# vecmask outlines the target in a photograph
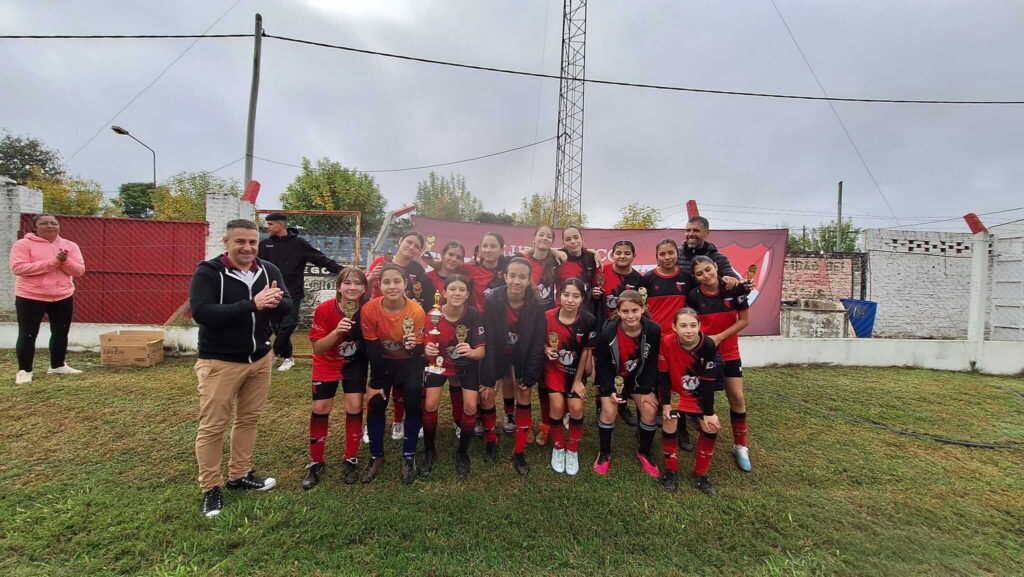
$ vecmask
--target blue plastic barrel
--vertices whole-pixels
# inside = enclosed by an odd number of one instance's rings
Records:
[[[877,311],[877,303],[873,301],[860,300],[854,299],[840,299],[840,300],[847,312],[855,333],[858,338],[871,338]]]

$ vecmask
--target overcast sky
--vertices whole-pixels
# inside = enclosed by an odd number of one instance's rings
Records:
[[[834,217],[837,180],[845,181],[845,211],[862,227],[894,226],[891,214],[826,103],[697,94],[590,85],[586,89],[583,199],[592,226],[612,226],[621,207],[634,199],[664,209],[668,226],[680,224],[686,199],[696,199],[717,228],[814,225]],[[124,182],[150,179],[150,152],[106,126],[120,124],[157,151],[159,179],[184,170],[211,170],[243,156],[253,39],[203,39],[110,124],[108,120],[184,51],[192,40],[0,40],[0,127],[41,139],[61,151],[72,173],[99,181],[107,192]],[[324,156],[364,170],[397,168],[456,160],[511,148],[555,135],[559,82],[414,63],[264,39],[255,155],[288,163]],[[831,96],[883,98],[1023,100],[1024,2],[1006,0],[880,2],[775,0],[823,85]],[[816,95],[821,94],[770,1],[589,1],[586,68],[588,77],[717,89]],[[902,224],[1024,206],[1024,106],[939,106],[838,103],[836,108]],[[315,0],[279,2],[240,0],[210,33],[252,33],[254,13],[261,12],[267,33],[437,59],[557,74],[559,70],[562,2],[553,0],[427,2]],[[0,34],[194,34],[204,32],[235,0],[159,2],[116,1],[66,2],[1,0]],[[515,210],[524,195],[553,190],[555,147],[549,144],[439,170],[461,173],[488,211]],[[277,208],[277,197],[299,170],[256,160],[254,177],[262,183],[260,207]],[[426,171],[375,174],[391,209],[411,202]],[[1024,217],[1024,210],[982,218],[991,224]],[[242,179],[242,161],[217,174]],[[923,228],[965,231],[961,221]],[[69,158],[102,126],[102,132],[73,158]]]

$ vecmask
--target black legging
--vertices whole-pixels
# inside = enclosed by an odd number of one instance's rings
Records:
[[[58,368],[65,364],[68,341],[68,335],[72,319],[73,307],[73,297],[51,302],[40,301],[16,296],[15,304],[19,329],[16,346],[19,370],[32,372],[35,349],[35,344],[44,314],[48,317],[51,333],[49,344],[51,368]]]

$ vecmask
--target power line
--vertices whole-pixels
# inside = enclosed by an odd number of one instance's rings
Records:
[[[205,36],[211,29],[225,17],[242,0],[234,0],[236,1],[199,35],[195,35],[195,40],[173,60],[147,85],[134,96],[116,113],[112,117],[97,128],[93,135],[72,154],[70,156],[67,161],[70,162],[83,150],[121,114],[130,107],[133,103],[153,86]]]
[[[1022,105],[1024,101],[994,100],[937,100],[915,99],[852,98],[783,94],[696,88],[587,78],[581,81],[591,84],[606,85],[708,94],[817,101],[901,104],[991,105]],[[264,37],[295,43],[410,61],[467,69],[523,76],[560,80],[562,76],[533,72],[452,62],[364,49],[269,34]]]
[[[946,219],[942,219],[915,223],[901,226],[905,227],[912,227],[951,221],[960,220],[964,217],[960,216]],[[1024,207],[1017,207],[1015,208],[979,213],[977,213],[977,216],[984,216],[1024,210]]]
[[[557,136],[552,137],[528,144],[492,153],[484,155],[453,161],[435,164],[401,168],[368,170],[355,169],[359,172],[368,173],[381,173],[400,172],[440,167],[463,163],[487,158],[512,152],[539,145],[554,140]],[[284,162],[270,159],[254,155],[256,159],[275,164],[297,168],[301,168],[303,165]]]
[[[207,38],[238,38],[253,37],[255,34],[207,34],[144,35],[0,35],[0,39],[189,39],[196,38],[200,39]]]

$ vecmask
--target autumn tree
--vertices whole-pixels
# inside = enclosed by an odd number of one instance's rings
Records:
[[[521,200],[520,210],[514,214],[515,224],[534,227],[542,225],[552,225],[554,218],[555,199],[553,193],[547,195],[535,193],[529,197]],[[560,227],[571,224],[582,226],[587,224],[586,215],[582,214],[574,207],[570,207],[568,202],[560,201],[558,214]]]
[[[24,184],[26,187],[36,189],[42,192],[43,202],[43,212],[48,213],[66,215],[83,215],[92,216],[100,213],[103,205],[103,194],[100,184],[94,181],[77,178],[64,178],[45,175],[37,165],[30,168],[29,175]]]
[[[462,175],[452,174],[448,177],[439,176],[431,170],[426,180],[420,181],[417,185],[416,199],[417,213],[425,217],[457,221],[471,222],[475,221],[482,210],[482,202],[470,192]]]
[[[237,196],[241,196],[241,188],[238,180],[222,178],[206,172],[186,172],[173,175],[151,191],[150,197],[153,208],[152,218],[166,220],[202,221],[206,219],[206,197],[211,194],[222,193]]]
[[[648,206],[642,205],[636,201],[626,206],[621,209],[622,216],[613,228],[622,229],[651,229],[659,227],[662,219],[661,210]]]
[[[339,163],[324,157],[314,163],[307,158],[302,159],[301,172],[280,196],[282,208],[289,210],[341,210],[360,211],[363,233],[379,230],[385,217],[386,201],[373,177],[366,173],[344,167]],[[301,217],[292,217],[288,223],[312,229],[316,223],[313,219],[307,222]],[[354,219],[350,224],[347,220],[340,228],[342,232],[354,232]],[[333,226],[332,230],[338,231],[339,226]]]
[[[841,227],[837,229],[835,221],[823,224],[810,230],[804,229],[802,234],[790,234],[787,246],[787,250],[791,252],[841,253],[857,252],[857,245],[862,230],[853,226],[852,220],[844,220]]]
[[[0,141],[0,175],[7,176],[22,184],[26,184],[30,178],[40,176],[60,180],[65,176],[65,170],[59,152],[46,146],[40,140],[26,136],[15,136],[6,131]],[[38,175],[33,174],[33,168],[39,169]]]

